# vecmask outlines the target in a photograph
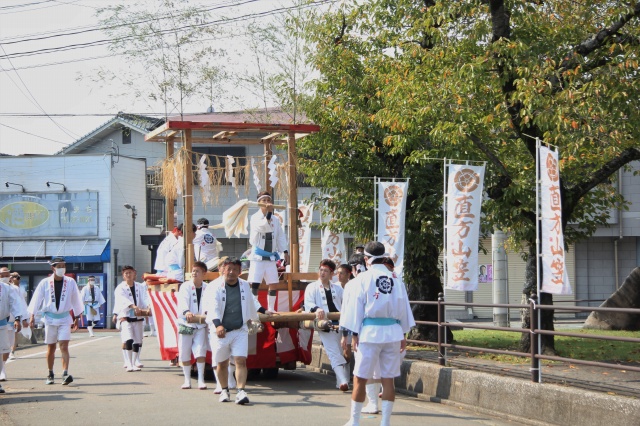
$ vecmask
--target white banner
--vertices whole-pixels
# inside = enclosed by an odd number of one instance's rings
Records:
[[[447,235],[446,257],[447,277],[446,288],[461,291],[476,291],[478,286],[478,250],[484,175],[485,167],[481,166],[458,165],[450,164],[448,168],[448,177],[447,188],[448,198],[446,223]]]
[[[378,182],[378,209],[377,240],[384,244],[386,251],[394,262],[395,266],[395,271],[399,278],[403,276],[405,226],[406,204],[408,186],[408,182]]]
[[[336,268],[348,261],[346,254],[345,242],[343,233],[335,233],[327,228],[324,229],[321,245],[322,255],[322,259],[329,259],[336,263]],[[337,269],[334,275],[334,279],[337,279]]]
[[[299,256],[299,272],[309,272],[309,266],[311,246],[311,232],[310,225],[312,221],[313,211],[313,204],[308,205],[302,204],[298,207],[302,213],[302,217],[300,218],[301,224],[300,228],[298,230]]]
[[[554,294],[573,294],[569,281],[566,269],[562,223],[562,208],[559,181],[558,153],[542,145],[539,149],[540,168],[541,242],[541,254],[542,272],[541,291]]]

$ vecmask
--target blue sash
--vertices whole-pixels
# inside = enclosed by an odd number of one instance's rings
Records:
[[[50,318],[55,319],[63,319],[67,317],[69,317],[69,311],[65,311],[67,312],[58,313],[50,312],[44,312],[44,315]]]
[[[0,319],[0,327],[5,326],[9,323],[8,322],[7,319]]]
[[[363,326],[370,325],[387,326],[391,325],[400,324],[400,321],[396,319],[392,318],[364,318],[363,322]]]
[[[268,252],[254,245],[253,250],[254,254],[255,254],[262,257],[275,257],[274,261],[275,260],[279,260],[280,258],[278,253],[276,252]]]

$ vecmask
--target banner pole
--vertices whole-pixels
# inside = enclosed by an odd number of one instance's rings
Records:
[[[541,201],[540,194],[541,175],[540,164],[540,152],[541,144],[540,139],[536,137],[536,292],[538,304],[541,304],[541,296],[540,292],[541,282],[541,255],[542,257],[540,236],[541,228],[540,205]],[[538,348],[537,354],[540,354],[542,348],[541,333],[536,333],[537,342],[531,342],[531,344],[537,344]],[[537,330],[541,329],[541,311],[536,315],[537,325]],[[541,383],[541,372],[539,367],[540,363],[536,363],[538,366],[538,383]]]

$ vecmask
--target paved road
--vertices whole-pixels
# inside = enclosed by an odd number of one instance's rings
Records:
[[[124,425],[215,424],[221,422],[230,425],[282,425],[320,426],[343,425],[348,419],[350,396],[335,390],[334,377],[302,369],[291,372],[281,371],[278,379],[273,381],[261,380],[250,381],[247,390],[252,403],[242,407],[231,403],[219,403],[213,392],[214,384],[206,391],[179,389],[183,381],[180,368],[169,367],[167,362],[159,360],[157,340],[150,338],[145,339],[142,357],[145,366],[142,372],[124,372],[119,336],[112,332],[97,332],[95,338],[89,338],[85,332],[74,333],[71,344],[71,372],[76,380],[69,386],[61,386],[61,361],[56,357],[56,385],[45,385],[46,367],[45,346],[38,345],[22,348],[16,352],[18,359],[7,364],[8,381],[2,383],[7,393],[0,396],[0,426],[39,425]],[[396,402],[392,419],[393,425],[506,425],[511,423],[455,408],[399,395]],[[361,425],[378,425],[379,416],[365,415]]]

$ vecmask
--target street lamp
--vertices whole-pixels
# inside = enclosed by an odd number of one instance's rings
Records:
[[[135,229],[135,220],[137,216],[137,211],[135,205],[132,205],[128,203],[125,203],[124,206],[126,209],[130,209],[132,212],[132,223],[133,227],[132,232],[132,265],[135,270],[135,242],[136,238]]]

